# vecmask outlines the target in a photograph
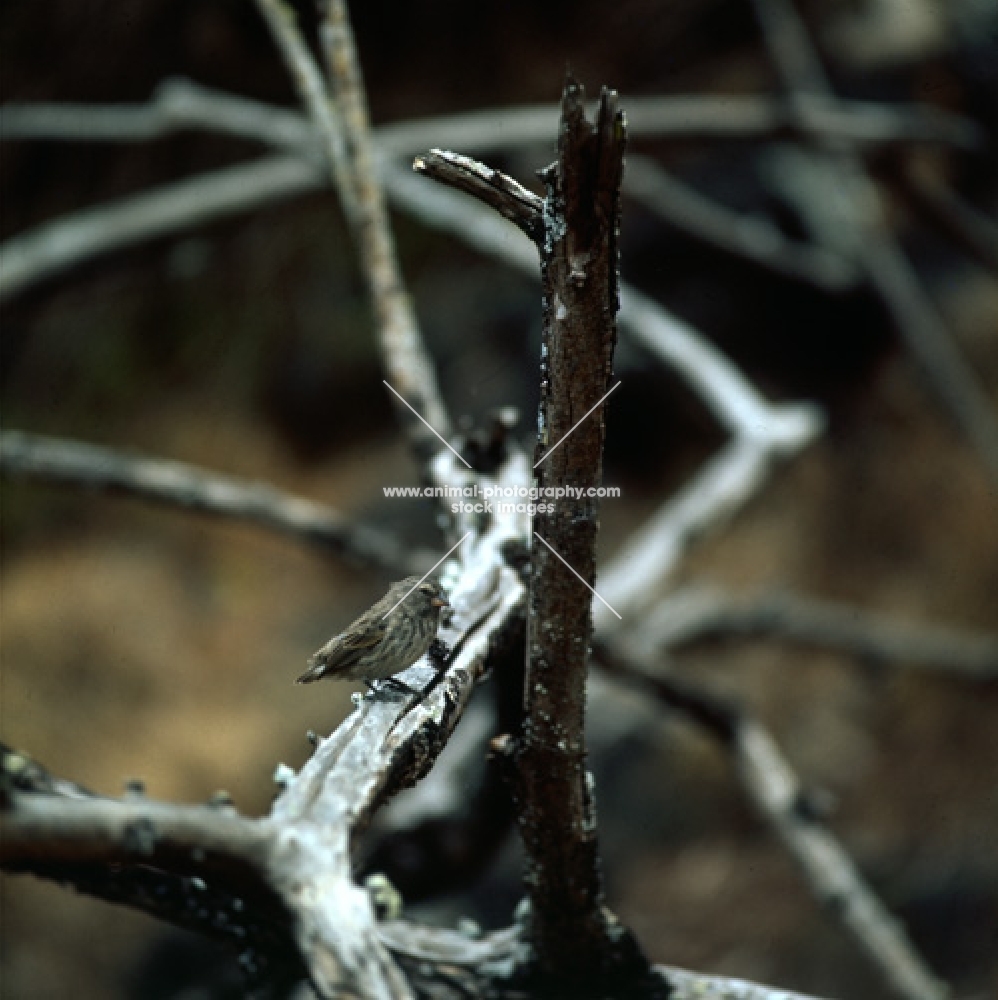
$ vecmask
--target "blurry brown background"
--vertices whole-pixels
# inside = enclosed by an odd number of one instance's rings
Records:
[[[328,732],[349,706],[350,686],[294,687],[306,656],[382,592],[386,581],[261,532],[110,497],[4,481],[2,497],[2,738],[65,776],[108,795],[140,776],[153,797],[196,802],[225,787],[247,813],[267,808],[277,761],[297,766],[307,757],[306,729]],[[143,450],[278,484],[433,546],[432,513],[414,501],[384,501],[380,487],[416,482],[384,395],[363,289],[333,197],[320,194],[101,259],[20,296],[2,310],[3,425]],[[773,584],[907,618],[993,631],[998,620],[998,499],[980,464],[926,390],[873,297],[861,290],[835,300],[699,246],[630,205],[624,207],[623,274],[714,338],[772,399],[814,399],[827,410],[829,433],[780,472],[735,523],[696,548],[682,575],[744,589]],[[985,997],[998,976],[998,694],[993,685],[866,666],[834,655],[746,641],[697,650],[680,665],[759,710],[804,778],[838,797],[833,826],[936,969],[965,997]],[[680,720],[665,720],[603,762],[602,814],[611,902],[658,960],[835,996],[874,1000],[887,994],[831,917],[822,914],[768,830],[748,810],[722,756]],[[556,99],[567,64],[593,93],[604,82],[627,94],[757,92],[775,85],[747,4],[728,0],[645,3],[446,3],[353,5],[374,121]],[[273,102],[292,104],[289,81],[250,2],[35,3],[7,1],[0,8],[0,95],[4,101],[143,102],[162,78],[175,75]],[[229,958],[144,917],[26,879],[3,877],[2,985],[5,998],[238,996]],[[394,218],[404,267],[452,410],[480,419],[495,405],[519,405],[525,442],[533,422],[539,318],[537,288],[403,216]],[[969,0],[830,0],[806,5],[843,96],[924,100],[994,125],[998,103],[998,19]],[[7,143],[0,147],[0,235],[7,237],[60,214],[257,155],[248,143],[194,133],[143,145]],[[624,385],[609,404],[607,477],[624,495],[602,508],[606,554],[716,447],[722,436],[687,389],[625,343],[616,364]],[[896,230],[993,402],[998,394],[998,288],[993,277],[901,212]],[[741,208],[765,208],[750,145],[643,144],[698,187]],[[943,174],[966,198],[994,216],[998,167],[988,150],[945,160]],[[545,160],[510,159],[506,166],[525,179]]]

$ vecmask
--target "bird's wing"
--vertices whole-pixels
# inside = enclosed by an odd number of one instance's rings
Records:
[[[378,645],[385,636],[388,620],[368,611],[336,638],[337,645],[336,662],[345,665],[353,663]]]

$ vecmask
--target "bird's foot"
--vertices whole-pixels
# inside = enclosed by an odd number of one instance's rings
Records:
[[[450,654],[450,649],[444,641],[435,637],[428,650],[428,655],[431,663],[438,671],[443,670],[446,665],[447,658]]]

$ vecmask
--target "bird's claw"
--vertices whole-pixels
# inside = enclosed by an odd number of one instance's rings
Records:
[[[419,696],[420,693],[397,677],[389,677],[384,679],[380,685],[376,687],[372,682],[368,681],[364,682],[370,690],[370,697],[376,698],[384,694],[393,689],[407,696]]]
[[[436,637],[432,642],[428,650],[429,659],[436,669],[442,670],[446,664],[446,660],[450,653],[450,649],[444,641]]]

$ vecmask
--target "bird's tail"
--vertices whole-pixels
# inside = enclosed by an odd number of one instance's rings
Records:
[[[301,684],[313,682],[322,678],[326,672],[327,665],[324,659],[313,656],[309,661],[309,669],[297,678],[296,683]]]

